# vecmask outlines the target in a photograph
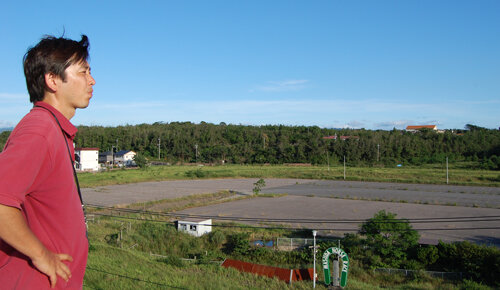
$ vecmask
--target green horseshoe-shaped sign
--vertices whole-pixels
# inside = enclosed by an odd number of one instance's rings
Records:
[[[342,260],[342,266],[340,284],[341,287],[345,287],[347,283],[347,277],[349,266],[349,260],[347,255],[342,249],[335,247],[331,247],[324,252],[322,259],[325,281],[326,285],[330,285],[331,281],[331,274],[330,267],[329,258],[331,254],[337,254]]]

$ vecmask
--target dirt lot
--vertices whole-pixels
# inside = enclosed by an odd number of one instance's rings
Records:
[[[185,210],[181,213],[198,214],[223,217],[257,217],[265,219],[296,219],[304,221],[308,219],[320,219],[327,220],[350,219],[364,220],[371,217],[378,211],[384,209],[398,214],[398,217],[411,219],[422,218],[442,218],[496,216],[500,218],[500,188],[490,187],[473,187],[406,184],[304,180],[286,179],[267,179],[263,192],[288,193],[288,197],[268,198],[263,197],[229,202]],[[230,190],[245,194],[251,194],[256,179],[221,179],[217,180],[192,180],[153,182],[82,189],[84,202],[90,204],[109,205],[126,204],[173,198],[202,193],[212,193],[221,190]],[[451,221],[413,224],[414,228],[419,230],[424,242],[467,240],[493,244],[500,246],[500,220],[488,221],[475,221],[471,218],[460,222]],[[337,235],[357,229],[358,224],[308,223],[297,221],[288,225],[320,230],[320,234],[332,234]],[[425,203],[421,204],[359,200],[353,199],[376,199]],[[447,206],[435,204],[465,205],[467,206]],[[349,195],[350,200],[330,197],[345,197]],[[454,230],[457,228],[469,228],[466,230]],[[495,227],[498,229],[482,229]]]

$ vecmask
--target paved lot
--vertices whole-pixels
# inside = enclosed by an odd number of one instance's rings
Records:
[[[340,236],[344,233],[357,231],[359,224],[318,222],[308,223],[299,221],[320,219],[325,220],[353,219],[358,220],[364,220],[372,217],[377,211],[384,210],[395,213],[398,217],[410,219],[425,218],[443,218],[462,217],[495,216],[500,217],[500,209],[415,204],[338,199],[330,198],[291,195],[278,198],[258,198],[242,200],[185,210],[179,213],[211,216],[227,218],[231,217],[273,219],[296,219],[298,221],[273,223],[263,222],[267,225],[283,225],[320,230],[320,233]],[[444,241],[456,241],[465,240],[500,245],[500,229],[480,229],[488,227],[500,227],[500,220],[492,221],[472,221],[472,219],[466,219],[461,222],[455,222],[448,220],[444,222],[416,223],[412,224],[413,228],[419,230],[422,242],[435,243],[440,239]],[[467,230],[454,230],[458,228],[470,228]]]
[[[374,200],[380,199],[384,201],[401,201],[405,202],[447,205],[453,205],[500,208],[500,187],[485,187],[438,185],[416,184],[391,183],[334,181],[318,180],[302,183],[270,188],[263,190],[263,192],[284,193],[295,195],[304,195],[326,197],[355,198]]]
[[[266,179],[266,186],[263,192],[288,193],[288,196],[277,198],[259,198],[229,202],[186,210],[182,213],[197,214],[224,217],[257,217],[265,219],[297,219],[302,221],[313,219],[335,220],[342,219],[350,219],[363,220],[371,217],[378,211],[384,209],[398,214],[398,217],[411,219],[420,218],[445,218],[491,216],[500,216],[500,188],[488,187],[473,187],[384,183],[329,181],[285,179]],[[246,194],[252,194],[253,183],[258,179],[221,179],[217,180],[192,180],[153,182],[82,189],[84,201],[89,204],[110,205],[125,204],[185,196],[194,194],[215,192],[221,190],[231,190]],[[475,221],[471,218],[461,222],[451,221],[413,224],[414,229],[419,229],[423,242],[434,242],[439,239],[446,241],[464,240],[477,241],[500,245],[500,229],[483,229],[484,228],[500,227],[500,221]],[[295,221],[286,225],[318,229],[325,233],[341,234],[358,228],[356,224],[309,223]],[[332,197],[348,197],[391,200],[418,201],[425,204],[355,200],[346,200]],[[466,205],[468,206],[453,206],[435,205],[433,203]],[[454,230],[457,228],[470,228],[467,230]],[[486,206],[491,208],[480,208]]]
[[[215,179],[211,180],[182,180],[155,182],[149,182],[121,185],[106,186],[93,188],[82,188],[83,201],[87,204],[110,206],[142,202],[181,197],[195,194],[212,193],[222,190],[230,190],[246,194],[252,194],[252,190],[257,179]],[[266,181],[266,187],[273,188],[275,187],[280,188],[287,185],[298,184],[313,182],[312,180],[282,179],[270,179]]]

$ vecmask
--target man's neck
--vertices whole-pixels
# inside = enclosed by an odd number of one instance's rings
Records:
[[[69,120],[75,115],[75,111],[76,109],[69,106],[66,106],[60,102],[59,101],[53,94],[46,94],[43,100],[42,101],[52,106],[53,107]]]

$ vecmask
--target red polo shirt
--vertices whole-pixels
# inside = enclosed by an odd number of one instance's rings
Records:
[[[34,105],[45,107],[39,108],[35,107],[23,118],[12,132],[3,150],[0,154],[0,204],[15,207],[21,210],[31,230],[50,251],[57,253],[66,253],[73,257],[73,262],[65,262],[70,268],[72,276],[67,283],[58,276],[56,288],[64,288],[81,289],[87,260],[88,244],[83,212],[77,191],[67,148],[60,128],[52,115],[44,108],[48,109],[56,115],[64,132],[64,136],[68,141],[72,158],[74,158],[73,138],[78,130],[61,113],[51,106],[43,102],[38,102]],[[37,270],[31,265],[30,259],[0,240],[0,284],[2,289],[39,289],[50,288],[50,283],[48,277]]]

